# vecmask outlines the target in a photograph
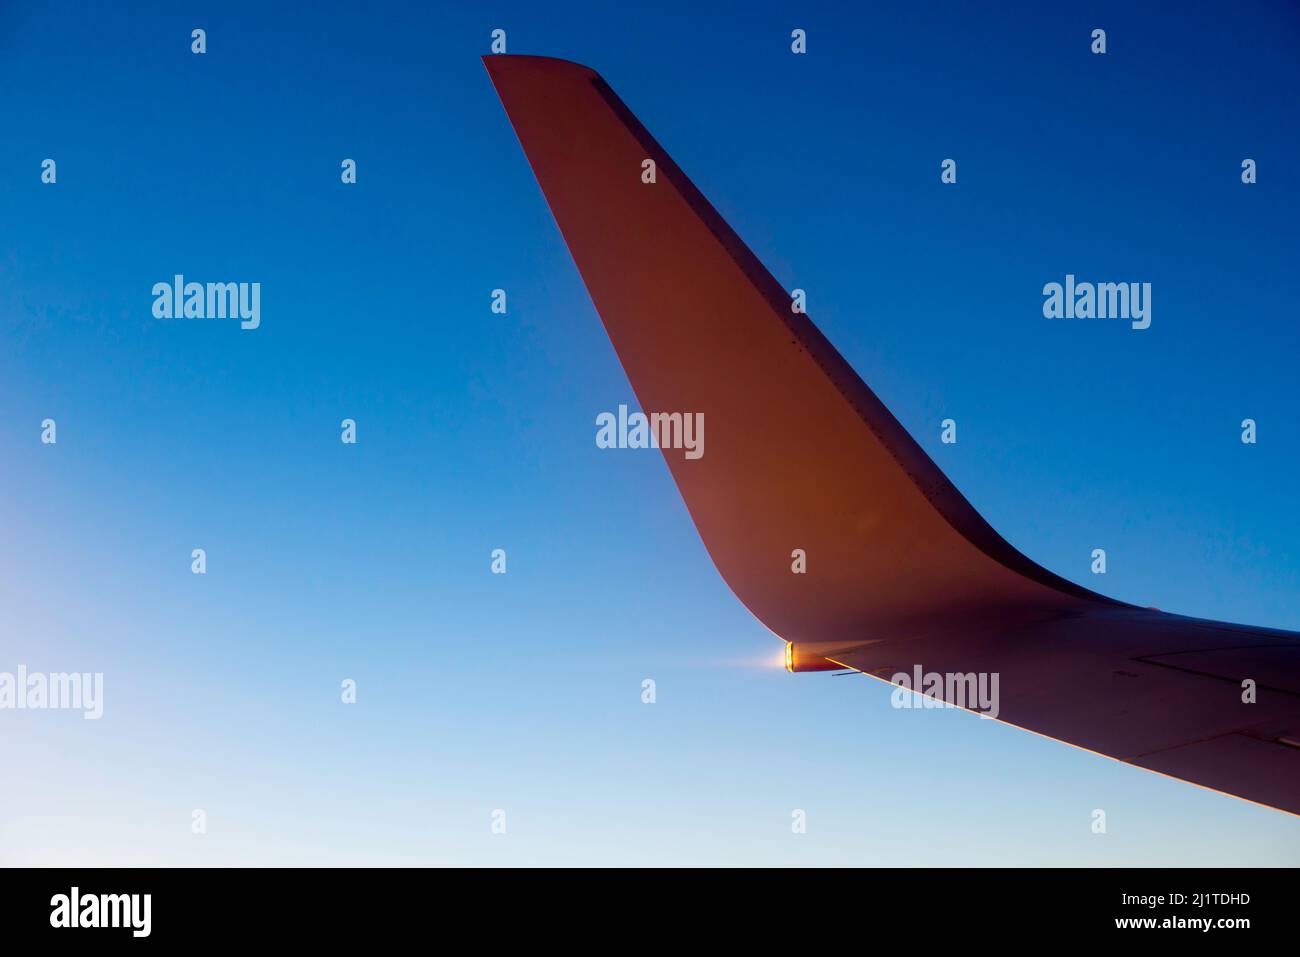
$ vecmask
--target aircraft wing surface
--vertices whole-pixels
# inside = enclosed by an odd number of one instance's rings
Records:
[[[1188,619],[1126,605],[1071,583],[1025,558],[990,527],[845,361],[605,82],[587,67],[556,59],[500,54],[484,62],[644,412],[702,414],[707,438],[700,458],[665,446],[664,458],[706,548],[723,578],[755,616],[788,643],[792,670],[840,665],[880,677],[923,672],[999,674],[1000,720],[1130,763],[1297,814],[1300,808],[1300,635]],[[1242,681],[1255,682],[1257,701],[1244,702]]]

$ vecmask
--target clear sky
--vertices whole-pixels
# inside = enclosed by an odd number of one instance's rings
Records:
[[[563,56],[598,70],[787,288],[806,288],[811,317],[988,520],[1025,554],[1065,577],[1130,602],[1198,616],[1300,630],[1296,280],[1300,15],[1289,2],[1202,5],[909,3],[843,4],[315,4],[0,5],[0,670],[104,672],[104,715],[0,710],[0,864],[1297,864],[1300,821],[961,713],[895,710],[877,681],[779,670],[780,644],[737,601],[712,567],[658,452],[596,448],[594,415],[635,400],[481,64],[494,28],[506,29],[509,52]],[[1065,277],[1152,282],[1152,328],[1043,319],[1041,288]],[[153,318],[151,287],[179,272],[194,280],[261,282],[261,325]],[[939,444],[944,417],[959,421],[958,445]],[[958,160],[957,185],[939,183],[942,159]],[[1088,571],[1095,547],[1109,554],[1104,579]],[[807,30],[808,54],[790,53],[791,29]],[[191,549],[207,550],[207,575],[191,575]],[[1107,29],[1107,54],[1088,52],[1094,27]],[[490,574],[492,549],[507,550],[508,574]],[[1258,444],[1239,441],[1244,417],[1258,420]],[[492,289],[508,290],[508,314],[490,312]],[[357,184],[340,183],[342,159],[357,160]],[[57,420],[57,445],[40,443],[44,418]],[[340,702],[342,679],[357,681],[357,704]],[[357,444],[339,441],[345,417],[357,420]],[[57,183],[41,184],[43,159],[57,160]],[[1258,161],[1258,184],[1239,178],[1246,157]],[[657,703],[641,703],[642,679],[657,681]],[[791,833],[792,810],[807,811],[807,834]],[[196,27],[207,30],[207,53],[190,53]],[[507,833],[490,833],[493,810],[506,810]],[[207,834],[191,833],[193,810],[207,812]]]

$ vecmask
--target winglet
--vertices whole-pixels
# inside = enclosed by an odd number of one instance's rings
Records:
[[[1011,625],[1111,601],[1036,566],[1002,539],[969,504],[807,317],[793,310],[790,297],[599,75],[585,66],[556,59],[500,55],[485,57],[485,64],[644,412],[702,414],[709,435],[705,454],[694,461],[669,448],[663,453],[694,522],[720,573],[751,611],[781,637],[837,641],[923,633],[985,620]]]

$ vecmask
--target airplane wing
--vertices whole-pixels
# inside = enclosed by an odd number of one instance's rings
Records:
[[[756,617],[786,642],[792,671],[841,666],[881,678],[923,672],[999,674],[999,719],[1095,752],[1292,813],[1300,813],[1300,635],[1182,618],[1120,603],[1068,582],[1022,556],[988,525],[863,382],[598,74],[583,66],[549,58],[497,54],[484,62],[644,412],[702,413],[707,436],[702,457],[664,447],[665,460],[708,552],[725,581]],[[1256,684],[1256,701],[1242,700],[1247,678]]]

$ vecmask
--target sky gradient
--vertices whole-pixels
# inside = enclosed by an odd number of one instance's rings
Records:
[[[635,400],[479,59],[500,27],[512,52],[561,56],[597,69],[786,288],[806,288],[811,318],[981,513],[1018,549],[1059,575],[1122,600],[1201,617],[1300,630],[1295,296],[1300,15],[1290,3],[1247,3],[1216,15],[1172,4],[1009,4],[998,17],[967,5],[896,3],[858,12],[830,4],[614,5],[218,4],[0,6],[0,214],[0,670],[104,672],[105,714],[0,711],[0,864],[871,864],[1293,865],[1300,862],[1300,821],[959,712],[894,710],[881,682],[780,670],[781,644],[737,602],[712,566],[658,452],[596,448],[594,416]],[[1044,320],[1041,288],[1065,277],[1153,283],[1153,325]],[[153,318],[151,286],[173,277],[262,283],[262,325]],[[939,421],[958,420],[959,443],[940,445]],[[1108,30],[1107,55],[1088,52],[1093,27]],[[190,574],[191,548],[207,549],[207,575]],[[490,574],[491,549],[507,549],[509,573]],[[958,160],[957,185],[939,183],[940,161]],[[1256,446],[1239,441],[1244,417],[1260,423]],[[808,54],[789,52],[793,28],[808,30]],[[340,443],[339,421],[356,419],[358,444]],[[358,703],[340,704],[341,679],[357,680]],[[44,418],[57,419],[58,445],[40,444]],[[1095,547],[1107,549],[1107,575],[1088,572]],[[508,290],[508,314],[490,312],[492,289]],[[1258,161],[1259,183],[1240,183],[1244,157]],[[192,28],[206,29],[208,53],[190,53]],[[339,182],[344,157],[357,160],[358,183]],[[44,158],[57,159],[58,183],[40,183]],[[191,810],[207,811],[207,834],[190,833]],[[807,811],[807,834],[790,833],[794,808]],[[657,703],[641,703],[642,679],[657,681]],[[489,830],[495,808],[507,811],[506,835]],[[1108,833],[1090,831],[1095,808],[1106,809]]]

